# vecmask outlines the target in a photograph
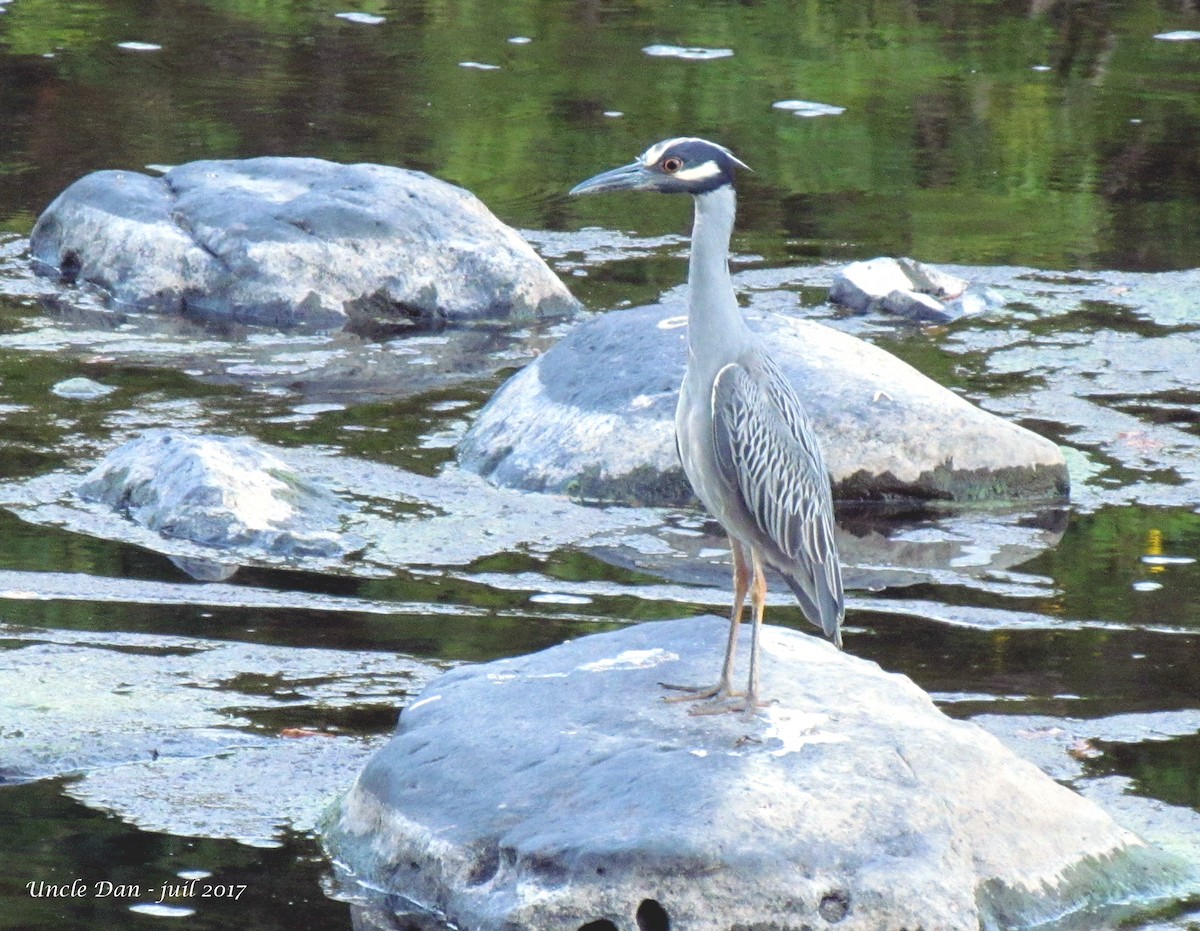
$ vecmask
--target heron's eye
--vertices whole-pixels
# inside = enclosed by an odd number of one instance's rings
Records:
[[[661,163],[662,169],[668,173],[674,173],[680,170],[683,166],[683,160],[675,156],[667,156]]]

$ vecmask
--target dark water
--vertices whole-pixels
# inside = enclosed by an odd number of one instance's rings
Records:
[[[1054,773],[1085,790],[1128,778],[1128,794],[1174,805],[1174,824],[1200,811],[1200,564],[1200,317],[1194,293],[1200,246],[1200,42],[1158,40],[1154,34],[1200,28],[1200,15],[1183,3],[550,2],[299,3],[10,1],[0,11],[0,478],[10,510],[0,513],[0,722],[0,881],[0,928],[149,927],[349,927],[348,907],[322,894],[325,871],[308,807],[264,826],[237,820],[246,811],[343,788],[401,706],[438,668],[531,650],[617,624],[723,609],[722,560],[662,560],[636,534],[719,549],[689,513],[606,514],[620,540],[607,546],[573,537],[534,504],[516,506],[512,541],[428,550],[398,538],[338,567],[250,564],[223,583],[205,586],[139,539],[110,540],[78,514],[56,510],[69,479],[126,436],[156,424],[253,436],[284,448],[383,468],[399,489],[359,492],[386,522],[459,512],[453,464],[453,442],[504,376],[557,336],[557,330],[428,335],[406,344],[203,329],[114,315],[83,294],[47,306],[26,270],[21,241],[56,192],[87,171],[277,153],[407,165],[466,186],[529,238],[591,309],[646,302],[682,282],[687,206],[671,198],[568,200],[566,189],[669,135],[701,134],[731,145],[755,170],[741,190],[736,271],[752,305],[799,310],[880,343],[946,386],[1069,447],[1074,483],[1073,506],[1004,514],[840,515],[853,537],[848,649],[912,677],[955,716],[998,715],[1040,763],[1037,734],[1085,741],[1084,763]],[[962,265],[1010,298],[1003,314],[934,331],[844,318],[822,303],[833,264],[880,253]],[[204,749],[212,728],[309,761],[328,732],[328,759],[305,784],[272,783],[290,764],[252,773],[236,752]],[[417,346],[434,360],[424,376],[364,383],[302,360],[342,352],[391,359]],[[130,914],[189,869],[211,873],[199,883],[246,888],[237,898],[167,897],[192,915]],[[92,402],[58,398],[50,388],[82,374],[117,390]],[[654,44],[734,51],[709,61],[646,55]],[[66,899],[35,898],[26,884],[81,881],[88,894]],[[845,107],[842,115],[802,118],[771,104],[792,99]],[[780,596],[771,619],[802,627],[798,609]],[[105,741],[112,733],[147,752],[122,757]],[[139,888],[136,895],[96,895],[95,882]],[[48,764],[40,779],[11,775],[31,760]],[[375,25],[336,18],[341,11],[383,15]]]

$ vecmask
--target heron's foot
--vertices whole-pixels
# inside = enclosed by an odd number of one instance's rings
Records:
[[[711,686],[690,686],[660,682],[659,685],[665,689],[682,692],[686,694],[665,697],[664,701],[670,703],[689,701],[706,701],[710,700],[719,701],[742,697],[744,693],[733,691],[728,685],[721,683]]]
[[[757,698],[752,698],[743,693],[737,693],[724,700],[718,700],[716,697],[702,704],[698,703],[688,710],[691,716],[713,715],[727,713],[741,713],[747,718],[751,718],[756,712],[774,704],[775,700],[764,700]]]

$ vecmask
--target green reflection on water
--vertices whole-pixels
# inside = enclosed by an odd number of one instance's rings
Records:
[[[85,170],[263,154],[294,154],[410,165],[468,186],[511,223],[546,229],[590,221],[657,232],[681,226],[680,213],[666,203],[569,203],[563,195],[573,183],[669,134],[710,134],[734,146],[757,170],[743,190],[742,229],[782,233],[813,258],[908,252],[930,261],[1009,262],[1047,267],[1186,267],[1194,264],[1200,223],[1200,70],[1186,43],[1155,42],[1154,32],[1189,25],[1166,3],[1052,6],[1040,15],[1013,3],[950,3],[928,8],[858,2],[801,5],[772,0],[751,6],[707,3],[577,3],[396,2],[379,7],[387,21],[370,27],[338,20],[336,3],[215,2],[199,4],[69,3],[23,0],[0,19],[0,71],[15,91],[0,100],[0,115],[12,136],[0,144],[0,173],[22,182],[0,197],[0,214],[8,228],[23,228],[51,196]],[[734,49],[734,57],[706,62],[647,57],[641,47],[664,42]],[[804,120],[770,107],[792,97],[846,106],[843,116]],[[133,53],[115,47],[128,39],[162,44],[163,52]],[[498,65],[493,72],[459,67],[467,60]]]
[[[180,837],[139,831],[105,814],[92,811],[62,795],[63,780],[49,780],[0,790],[0,824],[5,828],[0,853],[0,928],[24,931],[85,927],[92,929],[125,929],[136,926],[167,927],[181,919],[158,920],[130,913],[129,905],[157,901],[163,883],[180,884],[179,871],[204,870],[213,874],[201,883],[246,885],[239,899],[204,897],[198,887],[196,895],[172,897],[167,903],[197,910],[184,920],[189,928],[208,929],[243,927],[267,931],[295,927],[297,911],[302,909],[306,928],[349,928],[348,907],[323,897],[319,881],[326,867],[313,839],[290,837],[277,849],[256,849],[233,842]],[[70,884],[77,879],[85,885],[87,895],[56,898],[30,896],[26,883]],[[96,883],[110,883],[128,893],[139,886],[138,895],[98,895]]]

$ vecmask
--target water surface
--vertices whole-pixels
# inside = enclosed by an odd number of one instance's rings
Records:
[[[1196,835],[1200,633],[1200,407],[1196,260],[1200,245],[1200,43],[1153,38],[1200,24],[1181,4],[940,3],[482,2],[9,2],[0,11],[0,423],[0,661],[0,749],[0,928],[278,926],[349,927],[348,906],[322,894],[327,866],[311,834],[320,803],[340,790],[424,681],[449,664],[513,655],[623,623],[724,610],[726,565],[716,529],[698,515],[503,498],[454,471],[453,444],[504,377],[561,336],[563,323],[387,337],[228,331],[118,313],[84,291],[55,295],[28,273],[23,241],[42,208],[75,177],[100,168],[144,169],[201,158],[300,155],[411,166],[466,186],[527,237],[592,310],[649,302],[683,282],[689,209],[683,198],[566,198],[570,186],[670,135],[700,134],[728,144],[755,169],[742,184],[734,270],[749,306],[801,312],[879,343],[952,389],[1065,445],[1074,478],[1072,506],[993,511],[840,514],[851,583],[847,648],[915,679],[952,715],[977,718],[1032,758],[1155,836]],[[92,462],[123,439],[156,425],[253,436],[332,474],[372,518],[373,546],[333,567],[258,560],[220,582],[196,582],[187,558],[79,509],[68,490]],[[941,329],[848,317],[823,302],[837,264],[881,253],[947,264],[1005,294],[1003,311]],[[247,889],[239,899],[172,898],[188,917],[129,912],[195,869]],[[25,883],[75,880],[142,886],[137,896],[33,898]],[[94,401],[58,397],[52,386],[80,375],[117,389]],[[803,628],[798,607],[776,592],[770,619]],[[473,508],[488,514],[495,539],[467,533]],[[1173,805],[1163,828],[1137,799]],[[772,105],[797,100],[826,106],[820,116]],[[1182,902],[1164,926],[1188,927]],[[354,375],[367,358],[379,377]]]

